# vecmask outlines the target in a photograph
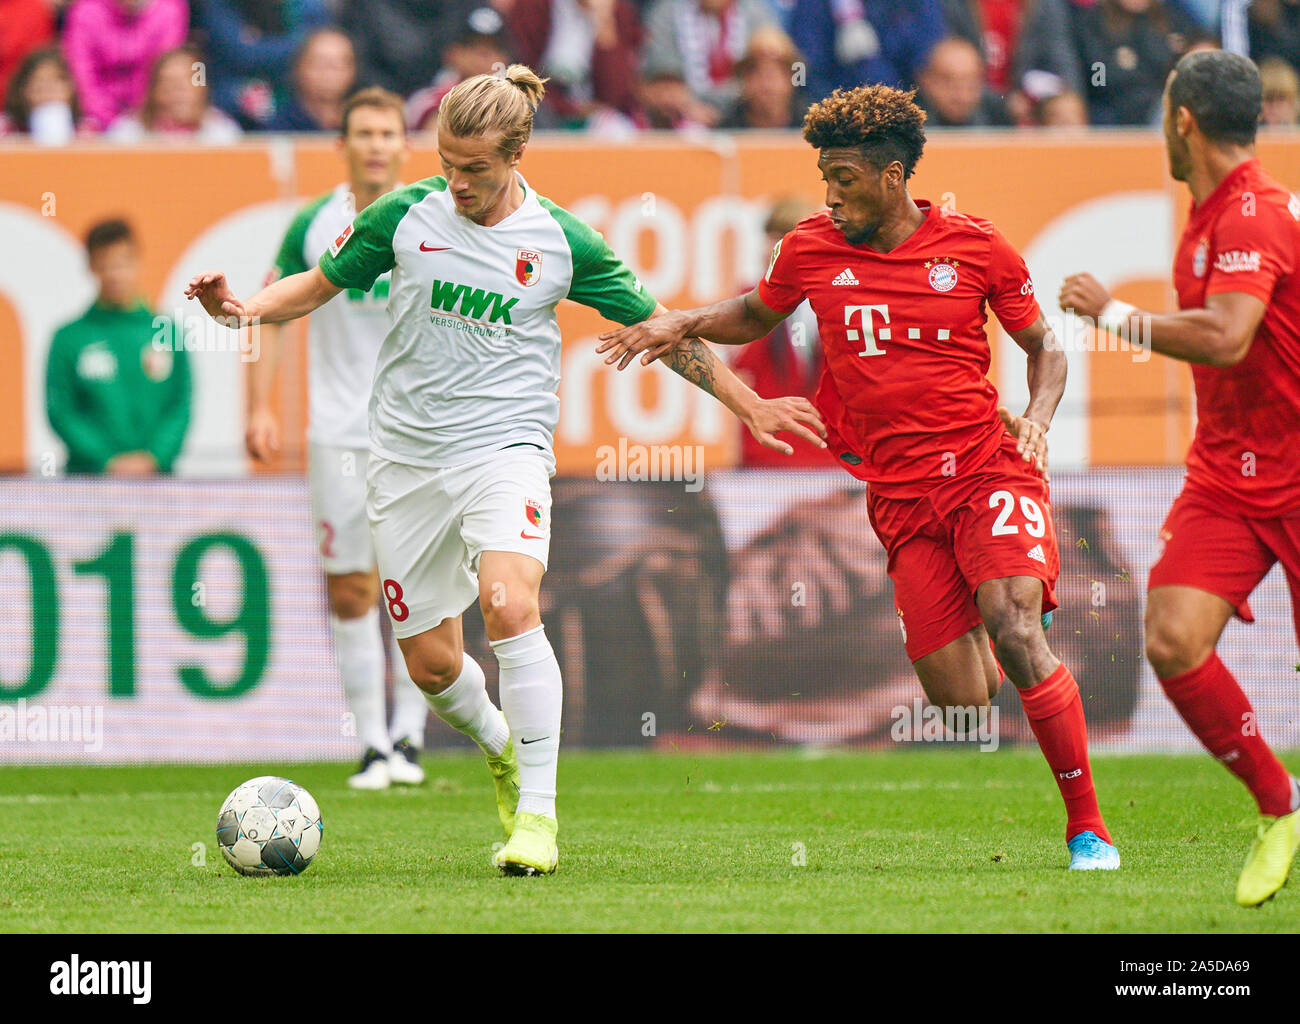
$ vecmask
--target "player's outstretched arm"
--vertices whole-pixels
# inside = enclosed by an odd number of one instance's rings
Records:
[[[261,323],[279,323],[307,315],[343,290],[329,281],[318,266],[306,271],[280,279],[243,302],[237,298],[222,272],[204,272],[192,278],[185,291],[187,299],[197,298],[207,313],[218,323],[231,328],[245,326],[254,321]]]
[[[663,357],[664,364],[690,382],[716,398],[744,423],[756,439],[765,446],[788,455],[793,453],[792,447],[774,435],[783,432],[793,433],[820,447],[825,447],[826,429],[814,407],[805,397],[793,396],[764,400],[747,386],[698,338],[686,338]],[[652,320],[667,310],[659,304]]]
[[[792,446],[774,436],[782,432],[791,432],[820,447],[825,448],[826,429],[815,408],[807,399],[800,396],[789,396],[772,399],[763,399],[741,382],[727,366],[712,353],[704,342],[692,337],[662,359],[667,366],[692,383],[716,397],[745,424],[755,438],[764,446],[788,455],[793,453]]]
[[[700,338],[720,344],[741,345],[762,338],[788,315],[773,310],[760,299],[756,289],[747,294],[695,309],[669,311],[660,306],[663,311],[642,322],[601,334],[597,353],[608,353],[606,364],[618,363],[619,370],[625,369],[640,352],[642,366],[662,358],[692,338]]]
[[[1068,362],[1064,351],[1040,312],[1036,320],[1027,327],[1008,333],[1026,353],[1029,401],[1023,414],[1018,416],[1001,406],[998,412],[1009,432],[1018,439],[1017,450],[1026,461],[1032,461],[1045,479],[1049,479],[1047,434],[1054,413],[1063,394],[1067,378]]]
[[[1142,310],[1114,299],[1093,275],[1079,272],[1066,278],[1058,298],[1062,310],[1093,319],[1099,328],[1123,335],[1134,347],[1149,345],[1152,350],[1185,362],[1220,367],[1236,365],[1245,357],[1267,309],[1266,304],[1256,296],[1242,292],[1223,292],[1207,296],[1204,308],[1189,308],[1173,314],[1158,314]]]

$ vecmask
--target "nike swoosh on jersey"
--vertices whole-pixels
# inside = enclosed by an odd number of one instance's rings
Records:
[[[545,536],[536,536],[527,534],[521,530],[520,538],[527,539],[545,539]]]
[[[434,247],[428,246],[423,242],[421,242],[419,247],[421,252],[427,252],[446,251],[451,249],[453,247]]]

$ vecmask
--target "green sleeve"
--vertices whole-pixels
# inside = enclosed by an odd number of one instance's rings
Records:
[[[446,180],[438,176],[390,193],[372,203],[356,217],[346,232],[320,257],[319,266],[328,280],[339,288],[357,288],[367,293],[380,275],[394,267],[393,238],[399,224],[408,210],[431,192],[446,190]]]
[[[78,398],[78,386],[75,368],[79,349],[74,325],[68,325],[56,332],[51,343],[47,364],[46,383],[46,401],[47,415],[52,428],[68,449],[71,462],[91,467],[94,471],[102,471],[107,463],[117,452],[108,442],[103,426],[85,413]]]
[[[169,473],[182,448],[190,421],[191,411],[191,377],[185,345],[177,343],[173,351],[174,364],[169,381],[169,395],[147,449],[153,456],[161,472]],[[179,342],[182,337],[180,328],[175,328],[173,335]]]
[[[279,279],[307,271],[309,267],[305,253],[306,235],[312,222],[321,208],[330,198],[333,193],[328,193],[314,200],[298,212],[288,228],[274,262],[275,277]]]
[[[632,272],[613,252],[600,234],[580,219],[547,199],[538,196],[540,202],[551,214],[564,232],[573,258],[573,275],[567,297],[600,312],[606,319],[626,325],[642,321],[651,316],[658,304]]]

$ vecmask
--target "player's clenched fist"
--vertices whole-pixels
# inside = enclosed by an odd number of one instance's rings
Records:
[[[1072,312],[1077,315],[1097,319],[1112,297],[1093,275],[1085,272],[1071,275],[1065,278],[1058,299],[1060,307],[1063,311]]]
[[[206,272],[194,276],[186,287],[185,294],[188,299],[197,298],[204,309],[217,323],[227,327],[238,328],[246,315],[244,307],[235,295],[222,272]]]
[[[998,412],[1008,432],[1017,439],[1017,451],[1025,461],[1032,461],[1045,480],[1050,480],[1048,468],[1048,452],[1046,429],[1042,424],[1030,418],[1013,414],[1005,406],[998,407]]]
[[[610,353],[605,361],[607,365],[618,362],[618,370],[625,369],[638,353],[643,353],[641,363],[646,365],[669,354],[683,342],[689,332],[689,319],[679,311],[669,311],[641,322],[599,335],[600,345],[596,348],[599,354]]]

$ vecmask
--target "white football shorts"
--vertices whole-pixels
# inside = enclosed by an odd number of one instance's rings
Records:
[[[337,447],[311,443],[309,447],[308,475],[313,518],[325,573],[332,575],[373,570],[376,560],[369,522],[366,513],[366,481],[368,450]]]
[[[382,601],[387,608],[397,637],[410,637],[434,627],[444,620],[461,614],[479,598],[477,572],[482,551],[506,551],[529,555],[546,567],[549,553],[551,499],[549,478],[555,473],[552,454],[530,445],[505,448],[473,463],[438,469],[394,463],[372,453],[367,476],[367,509],[380,572]]]

